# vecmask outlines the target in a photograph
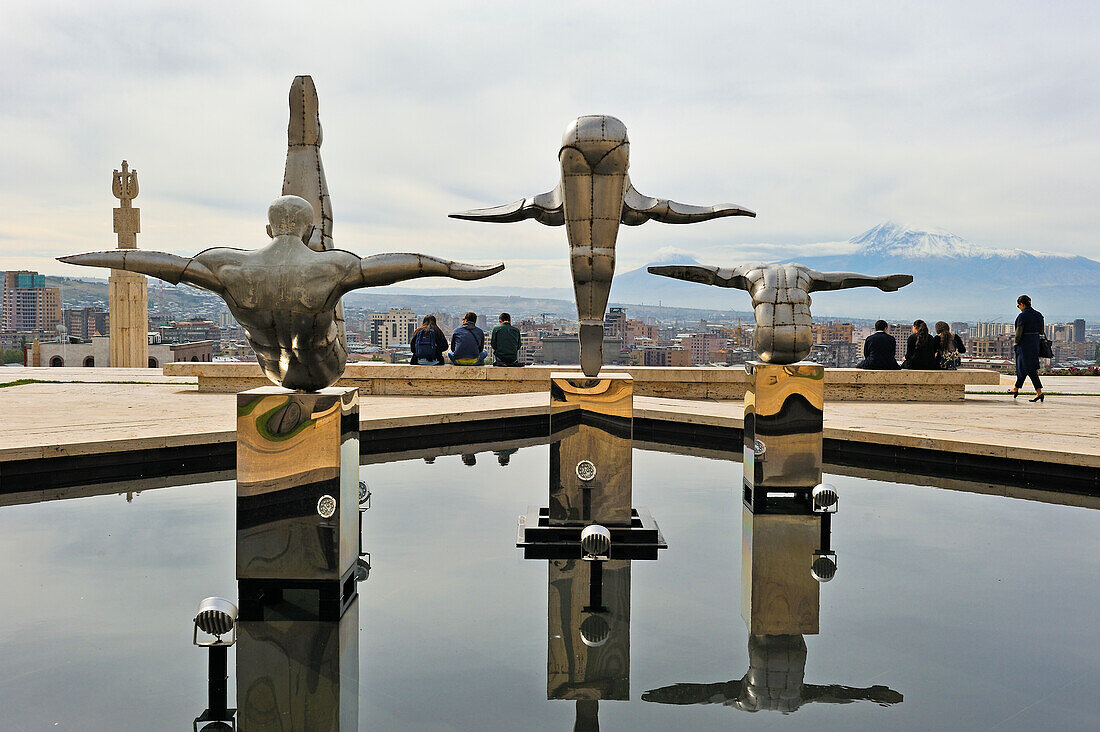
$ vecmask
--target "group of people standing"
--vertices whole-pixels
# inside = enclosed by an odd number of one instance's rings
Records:
[[[434,315],[425,316],[420,327],[413,334],[410,340],[412,355],[410,361],[411,365],[444,365],[448,361],[453,365],[483,366],[488,356],[485,346],[485,332],[476,325],[477,315],[471,311],[464,315],[462,325],[454,329],[449,346],[446,336],[438,326]],[[519,329],[512,325],[510,315],[502,312],[499,317],[499,323],[491,332],[490,343],[494,356],[494,367],[517,367],[525,365],[517,360],[522,338]]]
[[[888,323],[882,319],[875,322],[875,332],[864,341],[864,359],[856,366],[862,369],[895,370],[899,369],[934,370],[938,369],[953,370],[958,368],[965,346],[958,334],[952,332],[947,322],[941,320],[935,324],[935,337],[931,334],[925,321],[919,319],[913,322],[912,331],[907,340],[904,362],[899,365],[896,359],[896,340],[887,332]]]
[[[896,340],[887,333],[888,323],[879,319],[875,325],[875,332],[865,340],[863,361],[858,364],[858,368],[865,369],[895,370],[900,368],[929,370],[936,369],[956,370],[966,349],[962,339],[950,330],[950,325],[942,320],[934,325],[935,335],[930,332],[925,321],[919,319],[913,322],[912,333],[908,336],[904,361],[900,366],[895,358]],[[1037,393],[1032,402],[1044,402],[1042,384],[1038,373],[1040,366],[1040,349],[1045,330],[1043,315],[1032,307],[1031,298],[1025,294],[1016,299],[1020,314],[1016,317],[1014,347],[1016,374],[1016,385],[1008,392],[1016,398],[1025,379],[1029,377]]]

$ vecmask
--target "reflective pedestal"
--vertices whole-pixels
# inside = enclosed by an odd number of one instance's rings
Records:
[[[549,561],[548,588],[547,699],[577,701],[575,730],[598,730],[598,706],[600,701],[629,700],[631,562],[627,560],[592,561],[570,560]]]
[[[359,408],[358,389],[330,387],[313,393],[296,392],[271,385],[237,394],[237,574],[241,620],[295,619],[302,620],[338,620],[356,596],[355,567],[359,551],[358,448]]]
[[[632,508],[632,435],[633,379],[629,374],[607,373],[595,378],[572,372],[553,372],[551,376],[550,401],[550,429],[551,433],[548,507],[530,506],[526,515],[520,517],[517,545],[525,549],[525,558],[581,558],[580,534],[585,527],[596,524],[606,527],[611,535],[610,559],[656,559],[658,550],[666,547],[655,522],[644,507]]]
[[[809,362],[781,365],[752,361],[745,366],[750,378],[745,398],[744,417],[744,503],[757,512],[766,507],[770,494],[777,493],[805,501],[810,491],[821,482],[824,385],[824,366]]]
[[[819,633],[819,583],[810,573],[815,553],[822,543],[822,514],[801,514],[755,513],[743,506],[742,539],[741,613],[751,635],[792,635],[815,634]]]
[[[338,621],[247,621],[239,623],[237,658],[237,698],[240,730],[309,730],[318,732],[358,730],[359,665],[358,660],[358,601],[356,597]]]

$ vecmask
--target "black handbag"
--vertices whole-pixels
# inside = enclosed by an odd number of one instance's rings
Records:
[[[1054,357],[1051,341],[1044,336],[1040,336],[1039,351],[1039,357],[1044,358],[1053,359]]]

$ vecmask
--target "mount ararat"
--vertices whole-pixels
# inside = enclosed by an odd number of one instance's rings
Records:
[[[914,282],[895,293],[883,293],[870,287],[813,294],[813,315],[896,319],[1012,321],[1016,316],[1015,297],[1027,292],[1049,323],[1077,318],[1100,319],[1100,263],[1090,258],[979,246],[947,232],[886,222],[848,240],[853,250],[848,253],[787,259],[821,271],[849,271],[872,275],[903,273],[914,275]],[[670,306],[747,310],[750,304],[748,294],[737,290],[705,286],[648,274],[644,266],[615,277],[611,293],[611,302],[655,304]],[[658,264],[700,264],[689,257],[678,257]],[[744,263],[740,261],[706,261],[701,264],[729,267]]]

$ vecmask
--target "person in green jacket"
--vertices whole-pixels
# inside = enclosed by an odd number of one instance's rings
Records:
[[[518,354],[521,344],[520,330],[512,325],[510,315],[502,312],[499,318],[499,324],[492,331],[490,343],[494,354],[494,366],[512,367],[525,365],[518,361]]]

